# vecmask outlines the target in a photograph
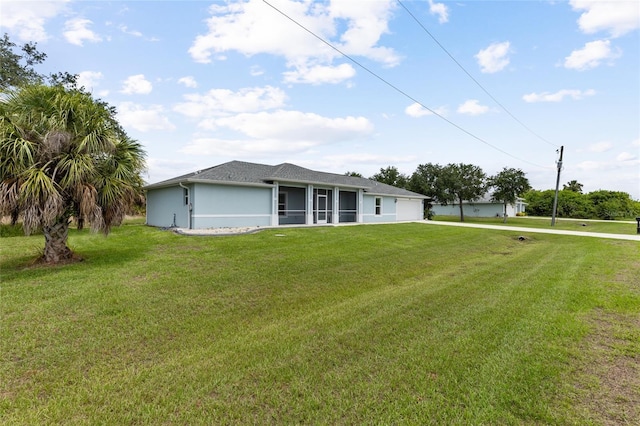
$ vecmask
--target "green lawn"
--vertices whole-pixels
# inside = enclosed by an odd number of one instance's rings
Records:
[[[551,227],[551,218],[533,217],[509,217],[506,224],[502,218],[480,218],[465,216],[464,223],[470,223],[526,227],[564,230],[588,232],[637,235],[637,223],[631,220],[623,221],[595,221],[558,218],[556,220],[555,226]],[[459,216],[435,216],[434,220],[439,221],[456,222],[460,222]]]
[[[640,246],[637,242],[538,234],[519,242],[517,232],[408,224],[266,230],[248,235],[225,237],[188,237],[146,227],[138,221],[113,230],[109,237],[72,230],[69,244],[85,261],[52,268],[33,265],[44,237],[4,236],[1,241],[1,305],[0,424],[362,424],[632,424],[637,419],[640,390]]]

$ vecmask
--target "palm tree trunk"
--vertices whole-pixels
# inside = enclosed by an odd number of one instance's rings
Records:
[[[51,226],[47,226],[42,229],[45,237],[45,245],[44,249],[43,260],[48,263],[57,263],[66,260],[71,259],[73,255],[72,251],[66,245],[68,234],[69,224],[67,219],[64,219]]]
[[[17,224],[19,217],[20,210],[18,208],[11,210],[11,225],[14,226]]]

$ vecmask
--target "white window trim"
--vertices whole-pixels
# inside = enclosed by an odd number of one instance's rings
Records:
[[[379,196],[376,196],[374,199],[374,212],[375,216],[382,216],[383,214],[383,197]],[[378,200],[380,200],[379,206],[378,204]]]

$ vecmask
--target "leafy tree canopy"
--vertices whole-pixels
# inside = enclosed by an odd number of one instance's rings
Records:
[[[558,200],[557,213],[558,217],[590,219],[601,219],[632,218],[640,215],[640,203],[631,199],[628,193],[616,191],[601,190],[583,194],[566,189],[558,192]],[[536,190],[529,190],[524,196],[527,202],[527,212],[534,216],[551,216],[555,190],[540,191]]]
[[[459,203],[461,219],[463,222],[464,218],[462,204],[463,201],[473,201],[478,199],[483,196],[486,190],[486,176],[480,167],[469,164],[449,164],[445,166],[441,166],[437,164],[428,163],[419,165],[409,180],[408,189],[432,197],[433,201],[445,205],[451,203]]]
[[[399,172],[397,168],[393,166],[390,166],[385,168],[381,168],[379,173],[374,174],[370,179],[383,183],[401,188],[406,188],[408,183],[409,178],[405,175]]]
[[[530,184],[524,172],[519,169],[505,167],[502,171],[488,179],[488,186],[493,188],[493,192],[491,197],[492,201],[502,202],[504,206],[504,220],[506,223],[507,217],[506,212],[508,204],[513,204],[516,202],[516,198],[520,196],[531,188]]]
[[[0,39],[0,90],[5,90],[30,84],[39,84],[47,81],[52,84],[59,84],[71,87],[75,87],[78,77],[67,72],[60,72],[46,76],[38,73],[34,67],[44,62],[47,56],[45,53],[38,51],[36,43],[28,43],[18,46],[10,40],[9,36],[5,33]]]
[[[446,189],[445,193],[448,200],[458,203],[460,210],[460,220],[464,222],[463,201],[474,201],[479,199],[486,193],[486,175],[479,166],[468,164],[459,163],[457,164],[449,164],[443,168],[444,177]]]
[[[128,137],[115,119],[115,110],[104,103],[95,100],[86,92],[61,86],[30,85],[8,91],[0,100],[0,215],[19,213],[23,218],[23,227],[26,234],[41,228],[45,236],[44,261],[49,262],[65,261],[73,256],[66,244],[68,228],[71,217],[87,219],[94,231],[103,231],[106,235],[112,226],[119,225],[131,206],[141,199],[145,154],[140,144]]]
[[[358,177],[362,178],[363,176],[359,172],[347,171],[349,172],[345,172],[345,176]]]

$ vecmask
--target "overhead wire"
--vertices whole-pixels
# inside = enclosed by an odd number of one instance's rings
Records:
[[[306,27],[266,0],[263,0],[264,3],[305,31],[317,39],[373,76],[385,84],[431,113],[474,139],[512,158],[540,168],[548,168],[514,155],[494,145],[482,138],[476,135],[432,109],[428,107],[412,96],[392,83],[388,81],[358,61]]]
[[[439,41],[425,26],[405,5],[401,0],[396,0],[397,2],[411,17],[432,39],[449,57],[472,81],[513,119],[529,132],[542,141],[556,148],[559,148],[559,146],[549,141],[534,131],[520,120],[507,108],[500,102],[470,73],[464,67]]]

